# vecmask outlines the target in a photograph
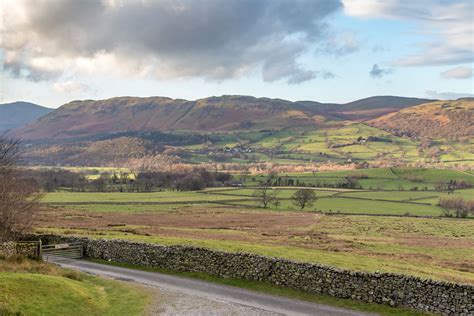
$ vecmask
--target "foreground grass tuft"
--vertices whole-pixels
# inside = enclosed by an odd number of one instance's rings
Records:
[[[20,259],[0,260],[0,315],[136,315],[143,315],[151,299],[151,294],[143,289],[119,282],[86,275],[75,271],[63,269],[45,262]]]

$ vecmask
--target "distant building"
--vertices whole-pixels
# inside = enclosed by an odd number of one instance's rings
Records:
[[[240,146],[231,147],[225,146],[223,147],[223,151],[227,153],[252,153],[252,149],[250,147],[244,146],[242,146],[238,145]]]

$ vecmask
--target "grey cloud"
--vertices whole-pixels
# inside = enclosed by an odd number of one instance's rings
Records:
[[[316,73],[313,71],[307,71],[300,69],[299,69],[293,73],[289,78],[287,82],[289,83],[287,84],[300,84],[300,83],[314,79],[316,77]]]
[[[378,44],[375,44],[372,48],[372,52],[375,53],[384,52],[389,51],[389,48],[386,46]]]
[[[323,47],[322,51],[329,54],[332,54],[339,57],[353,53],[359,50],[361,44],[360,44],[359,40],[354,33],[346,31],[332,36],[326,44],[325,42],[325,47]]]
[[[21,60],[15,60],[11,61],[3,61],[3,68],[15,77],[23,77],[31,81],[37,82],[42,81],[53,79],[60,76],[62,72],[60,71],[39,69],[33,66],[29,67],[24,65]]]
[[[324,79],[332,79],[336,78],[336,75],[333,73],[329,71],[319,71],[318,73],[318,77],[319,76]]]
[[[27,18],[25,22],[7,21],[5,48],[15,58],[4,67],[14,75],[20,75],[19,67],[30,73],[40,73],[43,69],[31,61],[36,57],[60,57],[73,65],[76,58],[95,58],[100,54],[112,54],[125,62],[132,59],[138,65],[136,71],[150,73],[159,77],[176,77],[197,76],[215,80],[237,77],[261,66],[264,80],[269,81],[284,79],[291,83],[299,83],[316,77],[313,70],[303,68],[297,64],[297,58],[308,49],[311,44],[326,41],[327,27],[326,17],[342,8],[341,0],[225,0],[179,0],[136,1],[66,0],[49,0],[33,6],[29,0],[20,2]]]
[[[369,73],[372,78],[376,78],[377,79],[389,74],[393,72],[393,71],[394,70],[386,68],[388,69],[381,68],[376,64],[375,63]]]
[[[296,57],[304,51],[304,46],[301,44],[294,43],[280,47],[278,43],[274,43],[275,46],[271,55],[267,56],[262,68],[262,72],[263,80],[267,82],[272,82],[283,78],[287,78],[287,83],[292,84],[298,84],[315,78],[315,72],[310,70],[306,70],[296,63]]]

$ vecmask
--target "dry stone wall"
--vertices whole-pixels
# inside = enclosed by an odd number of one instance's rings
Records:
[[[18,242],[11,241],[7,242],[0,242],[0,257],[9,258],[15,256],[22,256],[30,258],[37,258],[39,254],[39,246],[37,242]]]
[[[224,278],[238,278],[248,280],[266,282],[309,292],[326,294],[341,298],[350,298],[364,301],[404,307],[447,315],[474,315],[474,286],[465,284],[457,284],[438,281],[421,279],[416,277],[386,273],[375,273],[355,272],[317,264],[296,262],[279,258],[273,258],[247,253],[230,253],[202,248],[183,246],[165,246],[116,240],[95,240],[84,238],[77,238],[53,236],[42,236],[43,243],[84,241],[85,245],[85,255],[92,258],[103,259],[112,261],[181,271],[202,272]]]

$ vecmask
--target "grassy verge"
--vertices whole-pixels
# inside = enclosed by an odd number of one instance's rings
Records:
[[[10,261],[0,259],[0,315],[118,315],[144,315],[147,306],[151,301],[151,293],[144,289],[120,282],[96,277],[60,268],[40,261],[22,260]]]
[[[429,314],[402,308],[395,308],[379,304],[369,303],[348,299],[343,299],[321,294],[314,294],[285,287],[281,287],[267,283],[237,279],[224,279],[213,276],[206,273],[196,272],[180,272],[166,269],[141,266],[123,263],[111,262],[99,259],[89,259],[93,262],[126,268],[151,272],[155,272],[184,277],[193,278],[210,282],[232,286],[269,294],[323,304],[365,312],[376,313],[383,315],[404,315],[408,316],[429,315]]]

